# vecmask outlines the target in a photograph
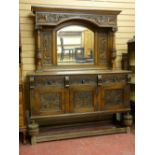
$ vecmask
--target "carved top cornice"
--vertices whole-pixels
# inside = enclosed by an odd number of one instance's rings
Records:
[[[117,15],[122,11],[106,10],[92,10],[74,9],[55,8],[40,7],[32,6],[32,8],[31,8],[34,13],[36,17],[36,25],[49,25],[54,26],[66,21],[70,20],[74,20],[78,19],[81,20],[85,20],[91,22],[100,27],[116,27],[117,25]]]

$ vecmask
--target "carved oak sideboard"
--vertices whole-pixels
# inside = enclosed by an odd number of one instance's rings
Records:
[[[115,59],[116,55],[115,42],[115,33],[117,29],[117,16],[121,11],[84,10],[36,7],[31,7],[35,15],[36,45],[36,72],[29,75],[30,103],[30,113],[28,129],[32,144],[37,142],[62,139],[96,135],[116,133],[127,132],[132,122],[129,112],[130,112],[130,91],[128,83],[128,77],[129,71],[115,70]],[[93,48],[94,55],[93,64],[59,65],[57,57],[57,32],[62,28],[71,25],[76,25],[74,24],[84,26],[90,29],[94,34],[94,50]]]
[[[130,111],[129,103],[130,99],[130,91],[128,83],[127,85],[128,75],[128,71],[101,71],[103,70],[93,71],[82,71],[78,72],[70,71],[69,72],[63,71],[47,73],[38,73],[30,75],[29,79],[30,83],[30,92],[31,114],[30,119],[35,121],[40,127],[40,133],[32,136],[32,143],[43,141],[60,139],[76,137],[83,136],[89,136],[95,134],[90,132],[82,131],[78,130],[78,131],[72,131],[72,135],[59,131],[61,133],[57,134],[54,132],[56,127],[58,127],[62,129],[70,125],[72,127],[77,124],[84,125],[91,121],[91,127],[95,127],[95,123],[101,122],[101,128],[94,130],[98,136],[98,134],[113,133],[126,132],[128,128],[122,127],[117,128],[111,127],[106,130],[102,129],[104,125],[104,121],[108,123],[112,123],[112,119],[105,117],[118,113],[126,113]],[[49,132],[44,131],[45,125],[47,129],[47,125],[51,127]],[[81,131],[78,134],[76,132]]]

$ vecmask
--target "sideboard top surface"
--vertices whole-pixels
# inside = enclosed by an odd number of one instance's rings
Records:
[[[52,70],[54,71],[41,72],[37,72],[29,74],[30,75],[36,76],[39,75],[86,75],[90,74],[88,75],[95,74],[128,74],[131,72],[127,70]]]

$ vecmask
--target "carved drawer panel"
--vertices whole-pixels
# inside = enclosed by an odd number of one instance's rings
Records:
[[[96,86],[97,82],[97,75],[77,75],[75,76],[70,76],[70,85],[75,85],[84,84],[82,85],[87,84],[95,84]]]
[[[35,84],[34,82],[35,87],[39,87],[46,86],[44,87],[51,86],[64,86],[64,76],[36,76],[34,79]]]
[[[102,80],[103,84],[117,83],[126,83],[127,81],[127,75],[119,74],[110,74],[108,75],[102,75]]]

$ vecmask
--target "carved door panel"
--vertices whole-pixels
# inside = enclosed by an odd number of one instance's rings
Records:
[[[61,87],[36,87],[38,88],[34,88],[33,95],[31,90],[31,112],[33,116],[39,115],[39,116],[43,115],[60,114],[65,112],[65,104],[64,89]]]
[[[115,84],[103,86],[100,89],[100,110],[119,110],[124,108],[128,108],[129,107],[130,99],[130,89],[128,85],[121,83],[123,84],[119,83],[121,84]]]
[[[97,102],[96,91],[96,86],[92,85],[80,85],[76,86],[71,86],[70,89],[70,112],[81,113],[88,112],[92,112],[96,110],[97,104],[96,106]]]

